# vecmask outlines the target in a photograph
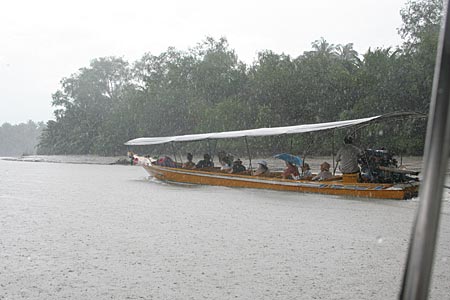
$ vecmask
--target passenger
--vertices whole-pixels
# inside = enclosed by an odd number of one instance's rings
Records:
[[[218,152],[218,157],[220,163],[226,155],[226,152],[222,150]]]
[[[196,165],[196,168],[203,168],[214,167],[214,163],[212,162],[209,154],[204,154],[204,159],[199,161]]]
[[[175,168],[176,166],[175,162],[168,156],[164,156],[164,157],[159,158],[156,163],[158,165],[168,167]]]
[[[263,161],[258,162],[258,167],[253,173],[254,176],[266,176],[270,174],[269,169],[266,161],[262,160]]]
[[[233,156],[231,154],[227,154],[223,151],[220,151],[218,154],[219,162],[221,165],[221,170],[224,171],[228,171],[232,169],[233,160]]]
[[[187,162],[185,162],[182,166],[182,168],[191,169],[195,168],[195,163],[191,160],[193,159],[193,155],[191,153],[187,153]]]
[[[320,181],[329,179],[333,177],[332,173],[329,171],[330,167],[330,164],[327,162],[323,162],[320,166],[320,172],[316,176],[312,178],[312,180],[317,181],[317,180]]]
[[[299,172],[297,166],[291,163],[286,161],[286,167],[284,170],[282,174],[282,178],[285,179],[299,179]]]
[[[130,157],[130,164],[133,165],[137,164],[138,159],[134,156],[136,155],[131,151],[128,151],[127,153],[129,159]]]
[[[221,162],[221,166],[220,170],[225,171],[230,171],[232,168],[233,162],[232,158],[230,159],[231,158],[227,158]]]
[[[339,164],[340,161],[340,171],[344,174],[350,174],[359,173],[360,169],[358,163],[358,158],[362,156],[363,154],[362,150],[352,144],[354,139],[350,136],[344,138],[344,144],[337,153],[336,160]]]
[[[233,162],[233,164],[232,169],[228,172],[231,173],[235,174],[237,173],[241,173],[246,171],[246,169],[244,165],[242,165],[242,161],[238,158],[237,160]]]
[[[309,165],[308,163],[303,163],[302,168],[301,166],[302,173],[300,177],[300,179],[304,179],[307,180],[312,179],[313,176]]]

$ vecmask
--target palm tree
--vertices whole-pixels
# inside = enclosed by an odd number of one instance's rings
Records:
[[[358,57],[358,53],[357,51],[353,49],[353,43],[349,43],[345,45],[338,44],[335,49],[336,49],[336,53],[339,58],[343,61],[347,61],[356,64],[361,61]]]
[[[336,50],[336,46],[333,44],[328,43],[322,36],[320,39],[313,42],[312,45],[313,51],[305,52],[306,57],[307,56],[320,56],[328,58],[334,57],[337,55]]]

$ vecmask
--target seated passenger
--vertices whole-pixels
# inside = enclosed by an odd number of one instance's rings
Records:
[[[286,167],[284,170],[282,174],[282,178],[285,179],[299,179],[299,172],[297,166],[291,163],[286,161]]]
[[[312,180],[319,181],[325,180],[329,179],[333,177],[332,173],[329,171],[330,167],[330,164],[327,162],[323,162],[320,166],[320,171],[317,176],[313,177]]]
[[[214,167],[214,166],[213,162],[212,162],[209,154],[204,154],[204,159],[199,161],[196,165],[195,167],[198,168],[203,168]]]
[[[194,156],[190,153],[187,153],[187,159],[188,161],[183,164],[182,168],[191,169],[193,169],[195,167],[195,163],[192,161],[193,157]]]
[[[219,162],[221,165],[221,170],[224,171],[228,171],[232,169],[233,160],[233,156],[231,154],[227,154],[223,151],[220,151],[218,154]]]
[[[233,174],[237,173],[241,173],[246,171],[246,169],[244,165],[242,165],[242,161],[238,158],[237,160],[233,162],[233,164],[232,169],[228,172]]]
[[[267,165],[267,162],[263,160],[263,161],[258,162],[258,167],[253,173],[254,176],[264,176],[270,174],[269,169]]]
[[[353,139],[350,135],[344,138],[344,144],[338,151],[336,157],[336,162],[339,163],[340,161],[340,169],[343,174],[352,174],[359,173],[360,171],[358,160],[364,154],[361,149],[353,145]]]
[[[157,165],[162,166],[168,167],[175,168],[176,166],[175,162],[168,156],[164,156],[164,157],[159,158],[156,163]]]
[[[310,164],[304,163],[301,168],[302,172],[300,179],[312,179],[313,176],[309,165]]]

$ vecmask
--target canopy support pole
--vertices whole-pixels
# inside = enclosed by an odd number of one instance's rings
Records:
[[[251,172],[252,168],[251,156],[248,143],[247,138],[245,135],[244,137],[246,144],[247,151],[249,159],[249,168]]]
[[[448,163],[450,144],[450,84],[450,19],[448,13],[449,0],[442,21],[440,36],[438,45],[428,123],[423,164],[423,182],[419,191],[419,197],[420,201],[412,233],[403,281],[402,291],[399,298],[403,300],[412,300],[427,299],[431,277],[438,230],[445,174]]]
[[[205,140],[207,141],[208,151],[209,156],[211,157],[211,153],[212,155],[211,150],[210,140],[209,139]]]
[[[334,177],[336,171],[335,160],[335,155],[334,157],[335,150],[335,130],[331,131],[333,132],[332,137],[332,159],[333,171],[333,175]]]
[[[160,158],[161,154],[167,155],[167,144],[164,144],[163,147],[163,152],[159,152],[161,153],[158,155]]]
[[[302,161],[302,166],[305,166],[305,160],[308,153],[309,155],[310,151],[309,151],[314,143],[314,138],[313,141],[310,141],[305,149],[303,153],[303,157],[301,157],[303,162]],[[311,133],[310,136],[311,138]],[[304,144],[304,139],[303,142]],[[303,169],[302,172],[303,174]]]
[[[174,156],[175,162],[177,164],[176,150],[175,149],[174,142],[171,142],[171,145]]]
[[[217,145],[218,141],[216,138],[213,150],[212,154],[213,153],[211,156],[211,160],[213,160],[217,149]]]

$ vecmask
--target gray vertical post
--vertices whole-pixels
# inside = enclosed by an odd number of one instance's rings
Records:
[[[334,176],[336,171],[335,162],[335,130],[333,130],[332,143],[332,158],[333,172],[333,176]]]
[[[445,173],[448,163],[450,136],[449,103],[450,97],[450,25],[448,15],[448,4],[447,11],[443,19],[438,47],[432,94],[427,131],[423,167],[423,181],[420,188],[420,200],[414,228],[413,228],[400,299],[405,300],[427,299],[429,288],[438,229]]]
[[[211,159],[212,162],[212,154],[211,150],[210,141],[211,140],[207,139],[208,153]]]
[[[252,167],[251,156],[248,143],[247,138],[245,135],[244,137],[246,144],[246,146],[249,158],[249,167],[250,171],[252,171]],[[249,174],[252,175],[252,173]]]
[[[171,142],[171,144],[174,156],[175,162],[176,164],[177,162],[176,151],[174,146],[174,142]]]

